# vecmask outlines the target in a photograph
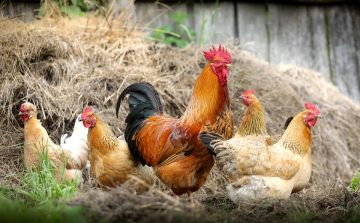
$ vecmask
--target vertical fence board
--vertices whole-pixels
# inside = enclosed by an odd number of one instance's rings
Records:
[[[355,30],[353,18],[351,17],[350,8],[348,5],[339,5],[335,6],[328,6],[327,10],[329,29],[330,51],[330,58],[334,80],[336,85],[339,87],[341,92],[359,101],[360,101],[360,95],[359,91],[360,87],[359,78],[359,72],[358,67],[359,61],[356,50],[355,43]]]
[[[35,19],[33,18],[39,13],[36,10],[40,8],[40,2],[36,3],[37,2],[14,2],[16,1],[10,2],[8,1],[5,6],[3,10],[1,10],[1,13],[3,13],[3,16],[8,18],[19,15],[23,13],[25,13],[25,15],[19,18],[23,21],[26,22],[31,22]]]
[[[240,44],[245,46],[245,48],[253,52],[260,58],[264,60],[268,60],[268,43],[266,25],[266,14],[265,5],[263,4],[236,3],[237,10],[238,32],[239,40]]]
[[[316,71],[322,73],[327,79],[330,83],[330,70],[328,54],[326,34],[326,24],[325,20],[324,7],[320,6],[301,6],[298,10],[298,28],[297,35],[296,64],[302,67]]]
[[[213,11],[215,8],[215,3],[203,3],[205,4],[195,3],[194,6],[194,27],[199,39],[201,34],[201,28],[204,21],[206,21],[205,23],[206,39],[208,44],[220,43],[225,41],[235,36],[235,13],[234,4],[231,2],[220,2],[215,14],[213,21],[212,20]],[[204,14],[204,20],[203,17],[203,12]]]
[[[269,8],[269,15],[270,45],[270,62],[275,63],[293,64],[322,73],[330,80],[330,72],[328,58],[326,34],[326,27],[323,7],[319,6],[301,6],[287,5],[271,4]]]
[[[270,36],[270,55],[269,62],[277,64],[280,63],[292,64],[296,64],[296,37],[297,35],[296,22],[298,7],[293,5],[273,4],[269,4],[269,15],[268,19]]]
[[[357,5],[353,5],[350,7],[351,15],[352,18],[354,23],[354,30],[353,28],[354,34],[355,42],[356,60],[357,61],[356,64],[357,72],[356,72],[358,80],[359,85],[360,87],[360,82],[359,84],[360,78],[360,6],[359,4]],[[360,95],[360,88],[356,89],[358,90],[357,95]]]

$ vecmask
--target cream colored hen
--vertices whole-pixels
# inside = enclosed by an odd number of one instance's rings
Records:
[[[88,157],[88,153],[86,149],[79,149],[75,150],[63,149],[59,146],[54,143],[50,138],[47,132],[36,117],[36,108],[33,104],[29,103],[25,103],[21,105],[20,114],[21,118],[24,123],[24,135],[25,139],[24,158],[25,164],[31,171],[31,166],[34,165],[40,164],[39,162],[40,158],[38,152],[43,151],[48,153],[48,157],[57,167],[61,172],[64,161],[64,156],[66,160],[67,158],[67,162],[63,177],[64,179],[69,181],[74,180],[77,175],[81,181],[81,172],[85,167],[87,163]],[[60,184],[61,177],[60,173],[57,171],[55,171],[55,177]]]
[[[205,132],[201,132],[199,137],[205,146],[216,154],[216,160],[219,168],[231,182],[227,187],[230,199],[235,202],[266,198],[286,199],[293,193],[300,191],[306,186],[310,178],[311,172],[311,148],[312,142],[311,127],[315,125],[318,117],[321,117],[317,108],[310,103],[305,103],[306,110],[300,113],[292,120],[280,139],[276,144],[269,146],[263,141],[254,141],[249,138],[233,138],[227,141],[221,136],[214,133]]]

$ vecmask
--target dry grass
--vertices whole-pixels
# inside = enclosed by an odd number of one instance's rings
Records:
[[[10,183],[16,186],[19,182],[15,175],[9,180],[8,176],[15,173],[14,166],[22,170],[21,154],[23,141],[22,124],[18,115],[19,106],[26,100],[36,104],[39,112],[38,116],[53,139],[58,142],[61,135],[72,130],[73,120],[86,106],[90,106],[111,125],[116,135],[120,135],[125,128],[124,119],[127,113],[127,108],[121,107],[119,120],[115,116],[115,104],[120,93],[127,86],[135,82],[144,81],[153,84],[160,94],[166,114],[178,118],[184,111],[190,98],[195,80],[206,63],[201,50],[208,50],[210,46],[201,47],[191,46],[181,49],[160,45],[146,40],[147,34],[138,28],[124,24],[124,19],[108,19],[90,17],[70,21],[61,17],[54,19],[47,18],[27,25],[14,19],[0,22],[0,116],[0,174],[0,183]],[[245,109],[238,96],[247,89],[254,89],[265,110],[268,133],[273,134],[279,133],[287,117],[295,115],[304,109],[304,102],[312,102],[318,107],[323,117],[313,129],[313,171],[309,186],[298,194],[292,195],[290,201],[282,201],[270,204],[265,201],[254,204],[244,204],[238,207],[230,202],[224,189],[226,180],[214,166],[206,184],[195,194],[196,206],[191,208],[184,199],[180,203],[169,197],[170,193],[160,181],[148,194],[139,196],[133,195],[122,188],[106,193],[100,192],[93,177],[88,172],[83,195],[73,199],[72,204],[82,204],[88,209],[94,211],[99,218],[146,222],[153,221],[182,221],[186,215],[195,222],[228,219],[232,221],[267,221],[297,219],[301,221],[304,213],[321,213],[321,216],[304,216],[309,220],[334,220],[335,214],[350,212],[358,200],[343,192],[343,188],[338,186],[338,178],[346,181],[360,165],[359,149],[360,139],[360,106],[339,92],[337,88],[326,82],[321,74],[291,65],[277,66],[264,62],[237,46],[229,43],[224,45],[230,50],[233,59],[229,80],[229,86],[235,127],[239,125]]]

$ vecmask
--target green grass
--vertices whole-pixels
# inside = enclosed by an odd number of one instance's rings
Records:
[[[89,216],[85,217],[83,207],[79,206],[72,207],[65,204],[74,194],[78,193],[78,186],[77,179],[71,182],[67,181],[63,178],[65,168],[67,160],[63,157],[65,161],[60,171],[57,167],[48,157],[48,150],[52,148],[45,143],[40,143],[40,148],[38,149],[41,165],[33,165],[31,171],[25,167],[25,173],[21,173],[18,171],[22,186],[18,188],[12,188],[7,185],[1,185],[0,190],[0,216],[1,222],[78,222],[80,223],[89,221]],[[55,172],[59,173],[61,178],[59,183],[56,181]]]

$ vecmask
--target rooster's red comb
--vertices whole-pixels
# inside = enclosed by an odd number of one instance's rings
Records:
[[[305,105],[306,109],[314,111],[316,114],[320,114],[319,110],[315,107],[316,106],[311,104],[313,103],[305,103]]]
[[[245,91],[242,95],[243,96],[245,96],[249,94],[254,94],[254,90],[249,90]]]
[[[230,64],[231,62],[231,58],[230,53],[224,48],[225,47],[221,48],[221,44],[220,43],[218,51],[212,44],[213,50],[210,49],[210,52],[203,51],[205,56],[206,60],[211,61],[217,56],[219,57],[225,62]]]
[[[81,117],[85,117],[88,112],[91,112],[91,108],[87,107],[86,107],[84,111],[81,115]]]

